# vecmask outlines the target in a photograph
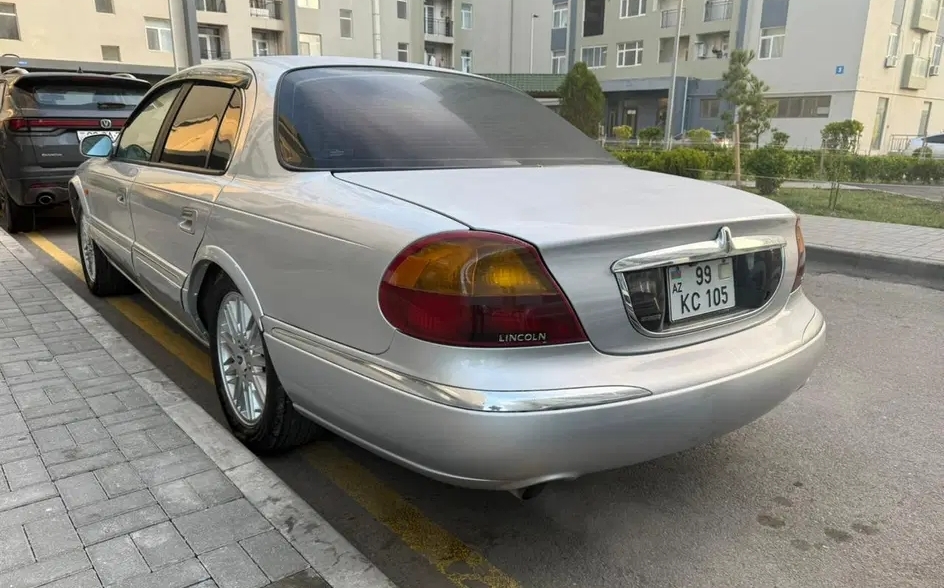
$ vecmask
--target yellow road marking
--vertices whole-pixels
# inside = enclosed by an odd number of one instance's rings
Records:
[[[458,538],[426,517],[416,508],[363,467],[330,444],[322,443],[303,450],[306,460],[361,506],[375,519],[396,534],[404,544],[427,560],[452,583],[458,587],[521,588],[517,581],[491,564],[480,554]],[[206,381],[213,383],[213,374],[208,354],[188,338],[173,331],[162,321],[129,298],[110,298],[106,300],[123,315]],[[41,234],[31,233],[26,235],[32,243],[69,271],[84,280],[80,262]]]

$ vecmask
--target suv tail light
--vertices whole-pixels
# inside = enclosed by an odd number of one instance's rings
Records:
[[[90,130],[101,129],[101,118],[92,119],[72,118],[12,118],[7,121],[7,126],[11,131],[18,132],[34,130],[79,129]],[[120,130],[127,119],[106,119],[111,121],[111,127],[107,130]]]
[[[797,290],[801,285],[805,273],[806,255],[806,251],[805,242],[800,223],[800,219],[798,216],[795,227],[795,231],[798,253],[798,262],[796,276],[791,292]]]
[[[588,340],[570,304],[547,269],[535,248],[529,244],[509,236],[479,231],[453,231],[425,237],[410,245],[395,258],[385,272],[379,289],[379,303],[382,314],[398,330],[415,338],[440,344],[473,347],[518,347],[579,342]]]

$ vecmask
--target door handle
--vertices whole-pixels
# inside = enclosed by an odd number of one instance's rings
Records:
[[[126,205],[127,201],[127,189],[123,187],[117,189],[116,199],[120,205]]]
[[[181,230],[190,234],[194,234],[194,223],[197,217],[197,210],[190,208],[183,208],[180,215],[181,220],[178,222],[178,226]]]

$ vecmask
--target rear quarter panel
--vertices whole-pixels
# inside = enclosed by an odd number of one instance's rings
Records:
[[[439,214],[376,192],[339,181],[328,172],[292,173],[277,180],[237,179],[220,194],[208,226],[203,248],[218,247],[227,253],[243,272],[254,290],[264,314],[309,333],[373,354],[387,351],[395,332],[378,308],[378,289],[383,273],[394,256],[412,241],[428,233],[467,228]]]

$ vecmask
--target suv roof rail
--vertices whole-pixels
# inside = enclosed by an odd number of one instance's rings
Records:
[[[2,73],[7,74],[27,74],[30,72],[24,68],[20,67],[13,67]]]

